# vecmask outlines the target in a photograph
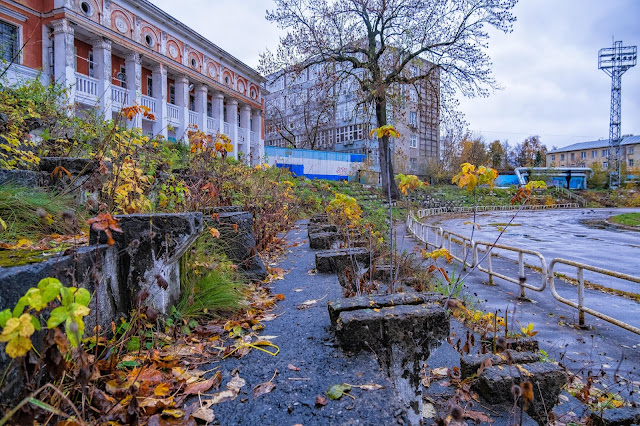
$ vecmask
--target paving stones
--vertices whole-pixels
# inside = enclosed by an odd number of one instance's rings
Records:
[[[561,391],[561,387],[567,383],[567,375],[563,368],[551,363],[536,362],[522,366],[518,364],[514,365],[496,366],[485,368],[477,381],[473,385],[472,389],[490,403],[495,405],[515,400],[512,394],[512,386],[529,380],[533,386],[533,400],[526,412],[540,424],[547,424],[547,413],[551,411],[558,401],[558,396]]]
[[[350,261],[352,257],[358,262],[369,264],[370,260],[370,252],[364,248],[352,248],[350,249],[337,249],[321,251],[317,252],[315,257],[316,259],[316,271],[323,273],[328,273],[337,272],[336,263]]]

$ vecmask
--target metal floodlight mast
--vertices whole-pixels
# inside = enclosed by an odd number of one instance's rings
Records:
[[[598,57],[598,67],[608,74],[612,79],[609,142],[610,147],[609,151],[610,187],[615,189],[620,185],[621,171],[621,80],[622,74],[637,64],[637,46],[632,46],[622,47],[622,41],[614,41],[613,47],[600,49]]]

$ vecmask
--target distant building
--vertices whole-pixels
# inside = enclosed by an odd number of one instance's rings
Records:
[[[264,154],[263,105],[261,85],[264,80],[257,72],[165,12],[146,0],[0,0],[0,59],[11,65],[6,75],[9,81],[40,77],[45,82],[57,82],[70,88],[69,100],[75,104],[79,113],[84,109],[97,106],[108,120],[124,107],[135,103],[149,107],[155,117],[153,121],[137,117],[132,125],[143,129],[145,133],[179,139],[193,126],[210,134],[220,132],[230,136],[234,146],[233,156],[243,153],[257,163]]]
[[[608,140],[599,140],[573,144],[568,146],[550,151],[546,154],[546,159],[548,167],[589,167],[596,163],[600,163],[605,170],[608,166],[608,160],[611,148]],[[640,167],[640,136],[627,135],[623,137],[621,141],[621,161],[625,164],[628,169],[636,168]]]
[[[270,146],[304,148],[367,155],[372,170],[379,171],[378,140],[369,134],[376,126],[375,112],[368,110],[358,103],[359,86],[354,78],[346,79],[333,83],[318,80],[324,73],[316,66],[307,69],[300,75],[272,75],[267,77],[265,101],[265,144]],[[393,96],[393,106],[388,108],[388,122],[398,130],[401,136],[391,141],[394,161],[394,170],[399,173],[423,174],[428,160],[440,158],[439,131],[439,74],[429,81],[421,82],[415,87],[405,87]],[[419,73],[418,67],[410,66],[408,73]]]

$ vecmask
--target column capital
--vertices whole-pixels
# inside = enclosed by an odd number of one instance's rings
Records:
[[[63,18],[63,19],[56,20],[51,22],[51,24],[53,28],[53,33],[56,34],[64,33],[73,35],[74,33],[74,29],[73,27],[68,20]]]
[[[258,109],[252,109],[252,115],[255,117],[260,117],[262,115],[262,111]]]
[[[167,67],[164,65],[160,63],[158,63],[152,67],[152,72],[162,74],[166,76],[167,72]]]
[[[112,41],[110,39],[103,37],[98,37],[100,38],[95,38],[91,40],[91,43],[94,48],[100,49],[111,50],[112,45]]]
[[[139,53],[135,52],[129,52],[125,57],[125,61],[129,62],[133,62],[138,65],[142,64],[141,63],[141,56]]]
[[[221,93],[217,93],[213,95],[214,98],[219,100],[223,100],[224,99],[224,95]]]
[[[251,112],[251,106],[246,104],[245,104],[241,107],[241,111],[246,112]]]
[[[197,86],[196,90],[198,91],[207,93],[208,91],[208,86],[205,84],[201,84]]]
[[[176,80],[175,79],[176,83],[186,84],[189,84],[189,80],[188,76],[184,75],[180,75]]]
[[[228,100],[228,104],[237,106],[238,105],[238,101],[236,99],[232,98],[233,99]]]

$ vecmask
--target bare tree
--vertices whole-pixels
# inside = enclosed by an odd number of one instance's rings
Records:
[[[517,0],[275,0],[276,9],[267,13],[267,19],[288,31],[281,39],[276,53],[268,51],[261,57],[261,71],[267,75],[275,71],[308,68],[314,64],[333,63],[338,74],[357,79],[364,100],[374,106],[377,127],[387,125],[387,95],[397,85],[414,85],[421,81],[433,81],[435,76],[440,82],[441,89],[449,93],[458,90],[466,96],[486,95],[495,84],[490,72],[490,59],[484,51],[488,37],[487,25],[508,32],[516,18],[510,13]],[[379,138],[379,152],[382,174],[382,182],[394,198],[400,196],[394,181],[389,148],[389,137]]]

